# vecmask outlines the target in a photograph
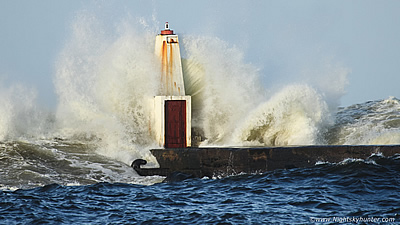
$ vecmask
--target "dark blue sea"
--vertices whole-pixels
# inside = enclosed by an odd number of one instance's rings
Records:
[[[400,156],[388,158],[379,155],[375,155],[366,160],[349,159],[337,164],[323,163],[304,169],[278,170],[261,174],[232,176],[210,179],[191,179],[166,183],[156,183],[149,185],[99,182],[91,185],[68,186],[57,184],[51,184],[30,189],[6,190],[1,191],[0,206],[0,224],[341,224],[400,224]]]

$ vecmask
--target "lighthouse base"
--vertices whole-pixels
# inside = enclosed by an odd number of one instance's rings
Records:
[[[156,138],[160,147],[171,148],[185,148],[191,146],[191,96],[155,96],[154,101],[155,117],[154,126]]]

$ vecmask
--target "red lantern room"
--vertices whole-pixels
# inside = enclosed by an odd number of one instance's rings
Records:
[[[165,25],[165,29],[161,31],[161,35],[173,35],[173,33],[174,35],[173,30],[170,30],[168,22],[166,22]]]

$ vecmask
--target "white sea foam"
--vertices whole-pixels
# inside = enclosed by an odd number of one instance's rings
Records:
[[[146,149],[154,144],[150,132],[149,125],[153,111],[151,101],[158,91],[158,74],[159,68],[155,62],[154,49],[154,41],[148,36],[154,36],[144,29],[139,29],[137,24],[129,25],[125,20],[111,29],[102,26],[101,21],[94,15],[86,12],[78,15],[73,24],[71,37],[61,53],[57,63],[57,71],[55,83],[59,99],[59,103],[57,111],[57,120],[59,128],[59,135],[69,138],[88,138],[97,140],[99,153],[118,159],[127,163],[134,158],[142,157],[150,159],[150,155]]]
[[[234,134],[234,140],[237,144],[277,146],[290,145],[301,145],[324,144],[323,135],[329,126],[333,124],[332,116],[329,111],[326,103],[321,95],[308,85],[289,85],[281,90],[281,91],[249,113],[244,122],[238,126]]]
[[[307,73],[305,83],[295,83],[278,88],[273,85],[275,95],[268,87],[260,87],[260,78],[269,74],[260,74],[257,68],[246,62],[240,49],[214,37],[200,37],[186,36],[182,38],[186,58],[183,62],[186,89],[193,99],[193,125],[201,127],[204,131],[207,139],[202,145],[212,146],[231,145],[288,145],[297,144],[324,144],[328,142],[324,137],[329,127],[333,125],[333,116],[336,112],[342,96],[345,92],[349,70],[341,65],[327,62],[315,68],[300,73]]]
[[[193,97],[193,125],[201,127],[204,131],[208,144],[227,144],[232,132],[235,128],[240,120],[246,115],[248,111],[255,107],[263,97],[263,91],[259,84],[259,75],[257,69],[250,64],[245,62],[242,52],[233,46],[229,46],[226,42],[214,37],[200,37],[186,36],[182,38],[183,42],[183,46],[187,60],[184,66],[185,86],[186,84],[187,93]]]
[[[38,107],[36,100],[36,94],[35,90],[18,84],[14,84],[7,87],[0,83],[0,141],[12,140],[30,138],[45,138],[52,129],[52,125],[53,119],[50,113],[45,110]]]
[[[400,144],[400,101],[393,97],[391,97],[385,100],[375,101],[354,105],[341,110],[338,114],[338,120],[336,125],[338,128],[337,136],[339,137],[338,144]]]

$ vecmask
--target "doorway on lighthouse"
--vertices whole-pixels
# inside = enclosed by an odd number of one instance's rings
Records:
[[[165,102],[165,148],[183,148],[187,147],[186,138],[186,100],[169,100]]]

